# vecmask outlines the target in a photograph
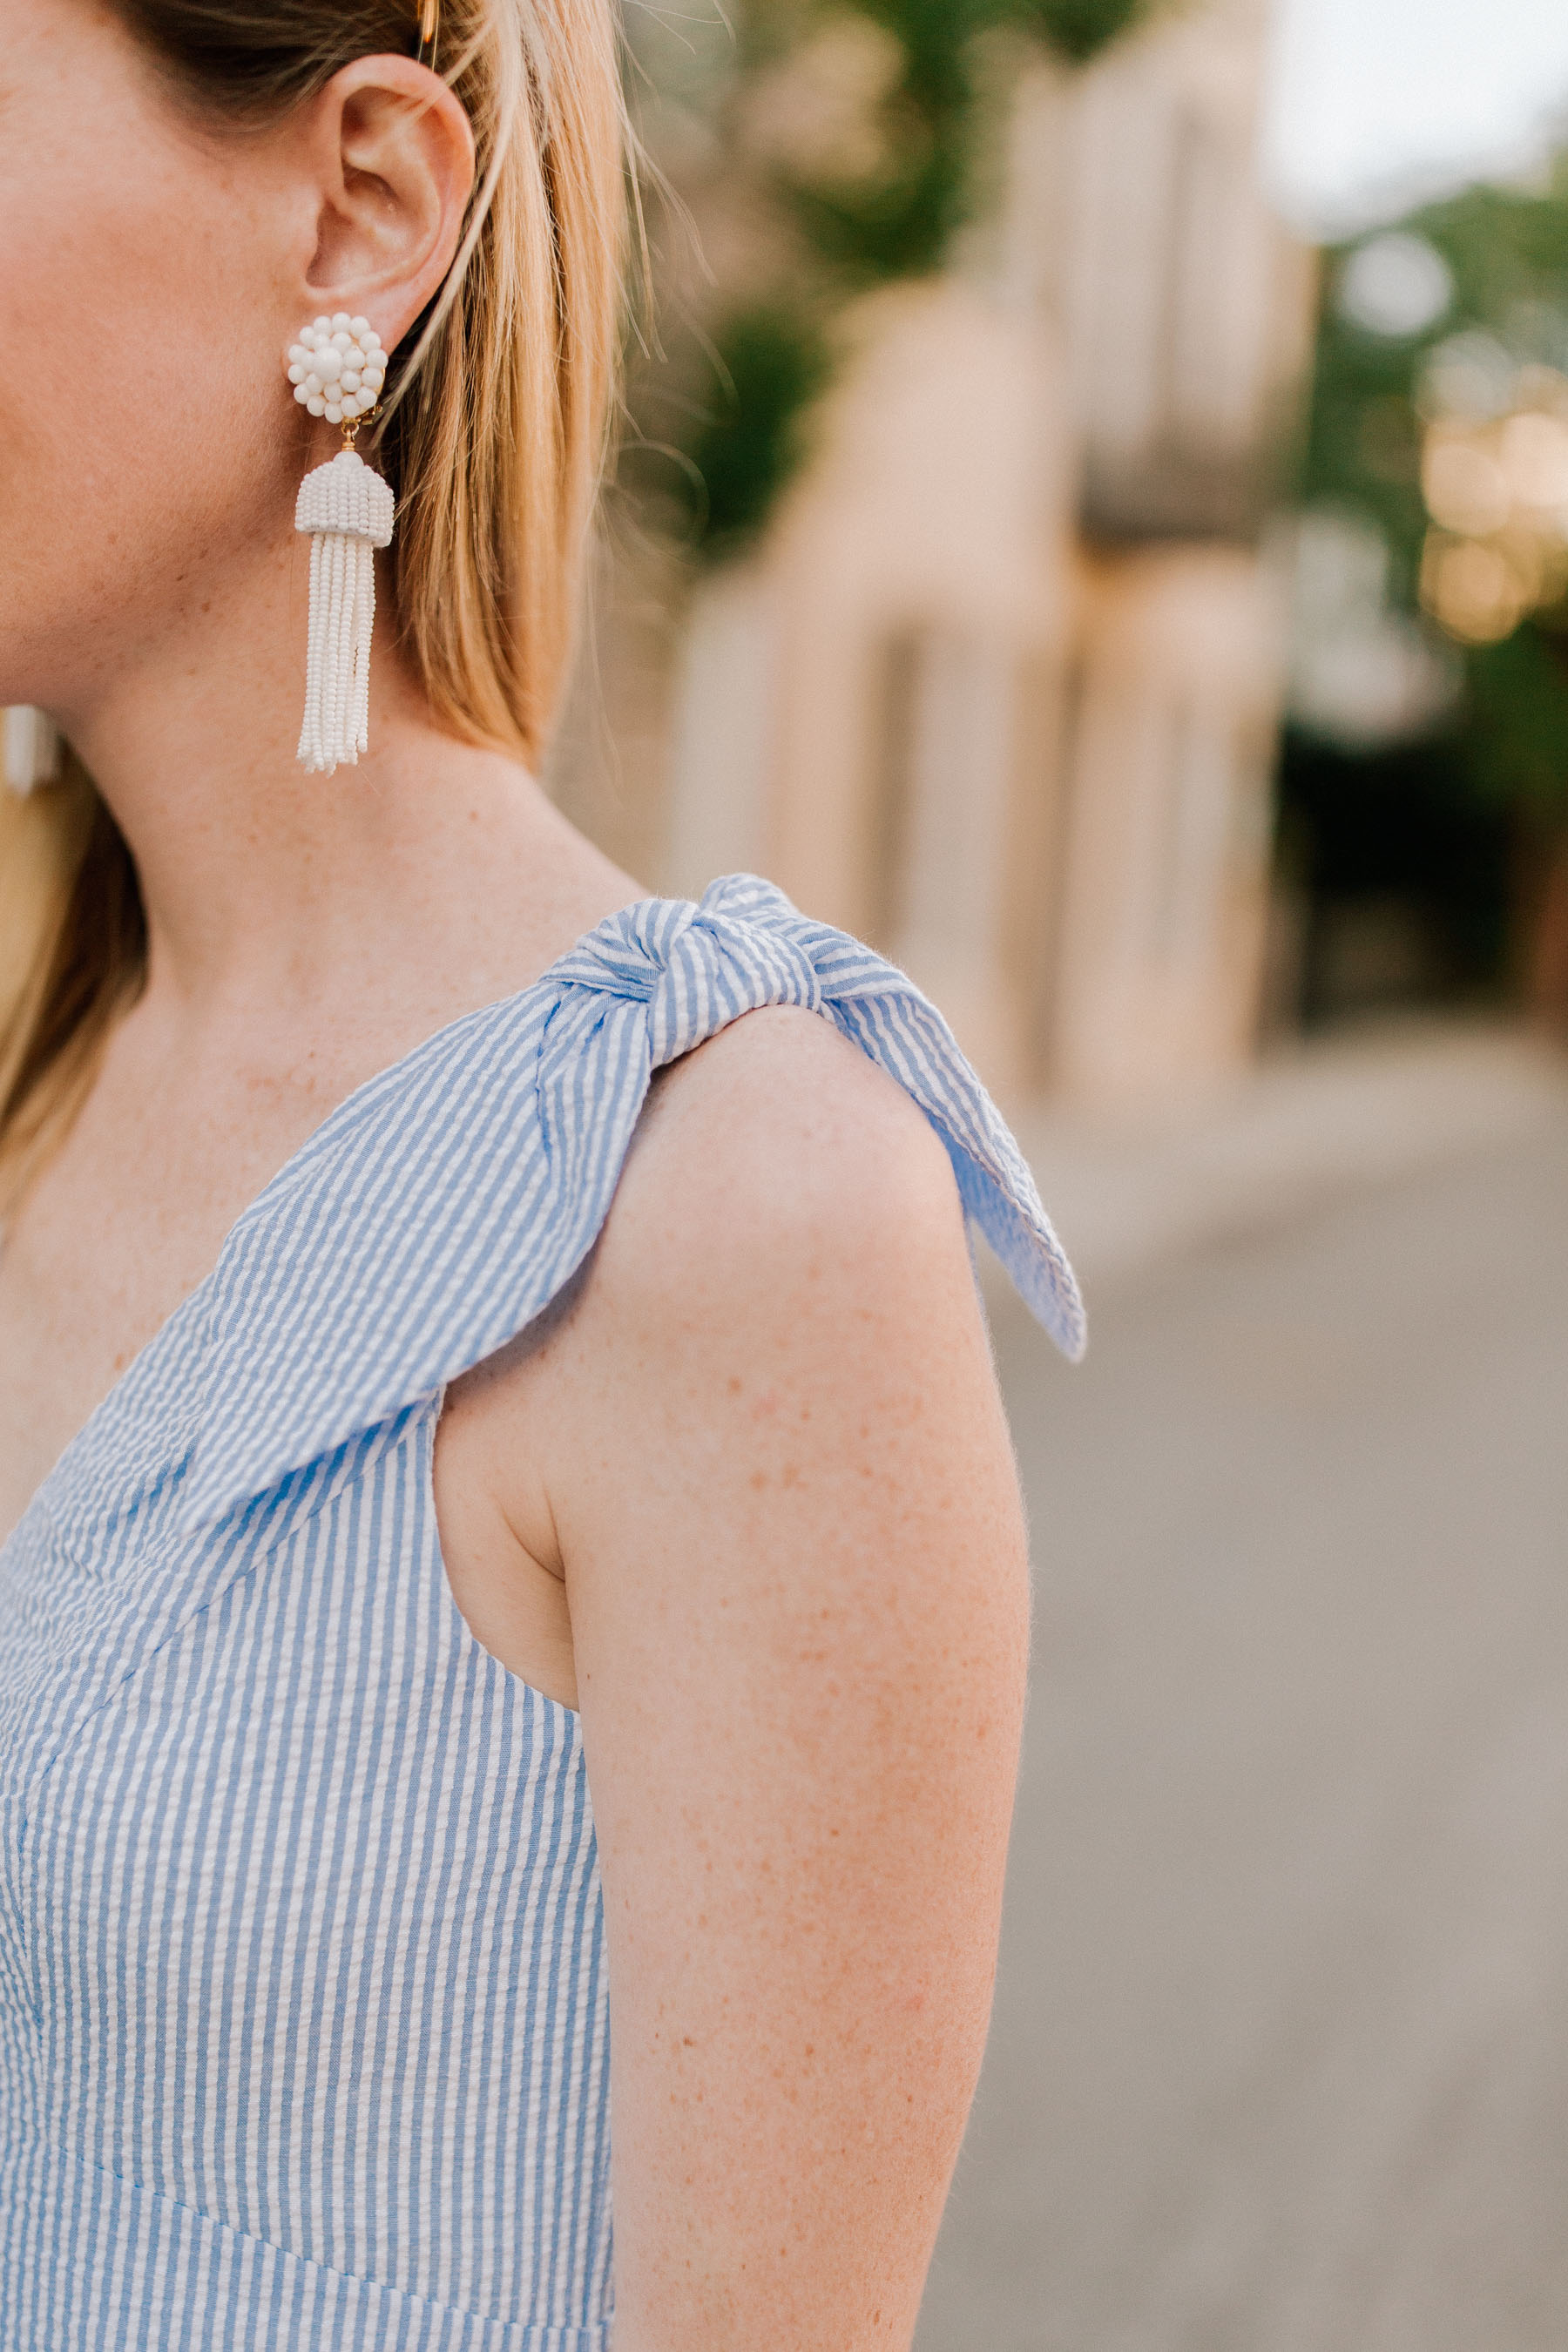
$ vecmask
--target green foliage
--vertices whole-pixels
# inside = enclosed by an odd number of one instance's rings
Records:
[[[1398,602],[1414,610],[1418,562],[1426,520],[1420,484],[1420,422],[1414,401],[1418,367],[1436,336],[1401,343],[1368,335],[1340,317],[1333,297],[1342,256],[1334,256],[1327,274],[1301,488],[1306,500],[1345,505],[1371,515],[1382,530],[1394,557],[1394,592]]]
[[[682,534],[705,561],[726,559],[757,535],[806,446],[805,413],[827,383],[833,316],[847,299],[876,285],[934,271],[973,207],[980,110],[974,64],[976,38],[988,32],[1018,27],[1079,64],[1126,27],[1147,0],[751,0],[739,23],[736,56],[740,76],[777,68],[795,47],[836,20],[860,16],[894,37],[900,63],[878,108],[883,164],[863,175],[835,180],[775,174],[773,190],[799,238],[803,267],[792,272],[788,295],[767,293],[720,320],[707,388],[685,406],[665,451],[680,473],[677,492]]]
[[[1468,663],[1470,694],[1466,747],[1470,774],[1487,797],[1561,815],[1568,798],[1568,644],[1533,620],[1526,622],[1501,644],[1473,649]]]
[[[1407,611],[1416,609],[1420,555],[1428,522],[1420,484],[1421,382],[1434,349],[1464,331],[1494,338],[1517,365],[1536,362],[1568,372],[1568,167],[1540,192],[1479,186],[1417,212],[1399,225],[1428,239],[1447,262],[1456,289],[1450,309],[1420,334],[1399,340],[1373,333],[1342,316],[1336,296],[1350,247],[1329,255],[1301,490],[1308,502],[1338,502],[1369,516],[1380,526],[1392,553],[1390,593]],[[1453,747],[1475,789],[1490,800],[1568,803],[1568,668],[1555,615],[1528,620],[1502,645],[1472,648],[1466,653],[1468,691]]]
[[[788,191],[799,226],[819,258],[853,283],[877,282],[925,273],[940,266],[950,237],[969,215],[977,128],[973,48],[979,34],[1018,26],[1075,63],[1084,63],[1139,15],[1143,0],[858,0],[858,12],[893,36],[902,52],[903,69],[883,103],[884,126],[896,161],[893,169],[858,184],[790,184]]]
[[[1016,0],[1016,14],[1020,21],[1047,45],[1076,65],[1085,63],[1098,51],[1130,27],[1143,10],[1143,0]]]
[[[1568,317],[1561,308],[1568,284],[1568,181],[1541,194],[1479,186],[1413,215],[1399,226],[1426,238],[1445,258],[1455,282],[1454,304],[1421,334],[1401,339],[1376,336],[1342,315],[1337,301],[1339,279],[1352,247],[1335,248],[1328,256],[1302,491],[1310,500],[1333,499],[1360,509],[1380,523],[1394,557],[1394,593],[1410,610],[1415,608],[1418,558],[1427,522],[1419,481],[1420,422],[1415,403],[1422,372],[1434,347],[1465,328],[1494,334],[1521,359],[1539,358],[1559,365],[1568,353]]]
[[[863,0],[858,12],[892,36],[902,60],[900,72],[880,104],[880,123],[889,165],[858,182],[785,182],[785,194],[805,238],[819,261],[842,280],[845,289],[927,273],[939,266],[950,236],[967,214],[973,131],[974,95],[971,61],[973,38],[994,12],[987,0]]]
[[[710,346],[708,394],[695,410],[688,466],[679,474],[678,493],[686,537],[713,561],[735,554],[758,534],[804,453],[806,414],[828,379],[829,361],[823,330],[814,318],[781,304],[751,306],[723,319]]]

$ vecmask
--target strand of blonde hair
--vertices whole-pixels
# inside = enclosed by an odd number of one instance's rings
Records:
[[[399,634],[439,724],[461,739],[499,747],[539,768],[571,665],[588,526],[607,447],[619,354],[629,148],[613,0],[442,0],[440,68],[474,127],[478,181],[453,268],[390,384],[377,445],[401,502],[392,593]],[[0,1215],[9,1212],[80,1108],[109,1030],[142,985],[147,939],[132,862],[90,780],[72,760],[65,783],[22,802],[0,793]],[[308,98],[354,57],[412,48],[421,29],[418,0],[115,0],[117,12],[147,44],[178,95],[205,115],[256,122]]]

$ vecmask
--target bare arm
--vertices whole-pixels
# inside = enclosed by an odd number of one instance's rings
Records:
[[[908,2344],[985,2039],[1026,1674],[1028,1591],[1022,1512],[950,1170],[936,1138],[895,1087],[812,1014],[770,1013],[737,1024],[663,1080],[629,1163],[583,1299],[552,1350],[546,1428],[529,1433],[546,1474],[568,1591],[586,1757],[601,1851],[610,1974],[617,2352],[842,2352]]]

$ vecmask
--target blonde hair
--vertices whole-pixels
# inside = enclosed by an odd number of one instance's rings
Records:
[[[627,142],[613,0],[442,0],[437,68],[468,112],[477,144],[476,188],[456,261],[441,293],[395,365],[377,452],[401,502],[394,561],[397,628],[439,722],[461,739],[500,746],[536,766],[547,741],[572,649],[582,562],[614,404],[625,247]],[[136,874],[124,841],[85,772],[68,757],[64,782],[25,801],[0,792],[0,1203],[15,1200],[79,1107],[109,1028],[143,983],[147,936]],[[180,96],[206,115],[250,124],[280,115],[359,56],[416,52],[423,6],[414,0],[112,0]]]

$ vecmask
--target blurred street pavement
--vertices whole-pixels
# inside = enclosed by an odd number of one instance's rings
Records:
[[[1071,1371],[1009,1297],[994,1294],[994,1331],[1029,1498],[1037,1567],[1036,1666],[992,2043],[922,2311],[917,2352],[1563,2352],[1568,2326],[1568,1075],[1508,1034],[1457,1029],[1314,1047],[1204,1114],[1123,1133],[1052,1119],[1022,1128],[1090,1297],[1090,1357]]]

